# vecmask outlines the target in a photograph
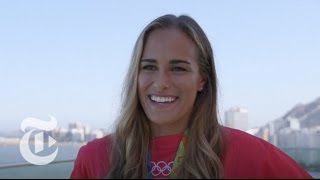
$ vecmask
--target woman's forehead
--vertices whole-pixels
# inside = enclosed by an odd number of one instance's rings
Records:
[[[145,46],[143,51],[142,58],[156,59],[160,58],[179,59],[188,59],[192,58],[192,59],[196,58],[196,46],[191,39],[187,35],[187,34],[176,28],[167,28],[165,29],[158,29],[151,32],[146,40]]]

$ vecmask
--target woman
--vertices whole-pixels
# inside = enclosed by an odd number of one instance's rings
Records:
[[[218,124],[217,99],[217,80],[212,50],[209,41],[201,28],[191,17],[183,16],[166,15],[156,19],[145,28],[139,37],[135,45],[129,71],[127,75],[123,93],[123,101],[121,113],[114,133],[103,138],[92,141],[80,149],[71,178],[206,178],[312,178],[299,165],[284,153],[272,145],[260,139],[240,131],[224,127]]]

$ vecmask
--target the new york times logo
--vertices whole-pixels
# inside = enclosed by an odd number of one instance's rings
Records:
[[[21,130],[25,133],[20,142],[20,152],[24,159],[30,163],[36,165],[44,165],[48,164],[53,161],[56,157],[58,152],[58,148],[52,153],[48,155],[44,156],[40,156],[36,153],[41,153],[44,149],[44,141],[45,143],[44,135],[44,131],[51,131],[55,129],[57,125],[57,123],[56,119],[52,116],[50,116],[50,121],[44,121],[39,119],[33,118],[32,117],[24,119],[21,124]],[[34,152],[32,152],[29,146],[31,135],[34,132],[38,132],[34,136]],[[47,140],[48,144],[49,148],[50,147],[56,143],[55,139],[54,139],[50,136],[49,135]]]

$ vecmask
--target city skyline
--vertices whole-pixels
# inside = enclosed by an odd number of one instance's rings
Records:
[[[297,106],[300,105],[305,105],[309,103],[314,103],[314,101],[306,103],[298,103],[294,106],[293,106],[277,118],[266,122],[265,123],[258,126],[254,126],[250,127],[248,125],[250,122],[248,118],[249,115],[250,117],[250,112],[247,108],[238,106],[234,106],[230,107],[223,112],[224,116],[220,118],[220,124],[224,125],[225,126],[234,128],[250,132],[248,131],[254,130],[258,128],[262,128],[266,125],[275,121],[278,121],[280,117],[281,118],[285,116],[285,114],[286,114]],[[115,122],[110,124],[110,126],[102,127],[92,126],[92,124],[86,124],[82,123],[85,121],[81,121],[77,120],[79,121],[69,121],[64,124],[64,126],[57,126],[56,130],[57,129],[66,129],[70,128],[70,125],[81,124],[83,127],[96,130],[101,130],[109,132],[112,132],[113,128],[114,128]],[[228,118],[226,114],[230,113],[231,111],[231,114],[236,113],[245,114],[245,127],[247,128],[240,128],[238,127],[240,124],[237,125],[232,122],[228,122],[229,120],[234,121],[238,118],[231,117],[234,115],[231,115],[228,120]],[[13,133],[19,131],[21,130],[19,129],[12,129],[1,131],[1,129],[0,128],[0,133]],[[319,97],[314,100],[319,102],[320,98],[320,97]]]
[[[101,138],[109,133],[106,129],[100,128],[93,128],[86,124],[81,123],[83,122],[77,121],[79,122],[70,122],[67,127],[62,127],[58,126],[52,130],[48,131],[46,131],[35,129],[40,132],[45,133],[46,141],[50,140],[49,139],[48,136],[52,136],[53,138],[59,142],[67,142],[90,141],[96,138]],[[21,138],[25,133],[18,129],[17,130],[13,130],[9,132],[2,132],[0,129],[0,144],[4,142],[11,142],[19,143]],[[36,141],[36,138],[29,140],[32,141]]]
[[[213,48],[219,84],[218,103],[221,120],[224,121],[224,111],[233,106],[246,107],[249,111],[249,128],[261,126],[280,117],[298,103],[307,103],[319,97],[320,87],[317,79],[320,75],[319,67],[320,31],[319,13],[320,2],[315,0],[300,1],[294,0],[259,2],[246,0],[225,2],[209,1],[196,2],[174,1],[151,2],[145,1],[134,2],[84,1],[29,1],[0,1],[0,131],[20,130],[20,122],[29,116],[48,121],[48,115],[56,116],[59,126],[65,127],[69,122],[80,121],[93,127],[108,129],[113,123],[119,112],[121,87],[128,67],[134,43],[143,27],[154,18],[167,13],[180,14],[187,14],[197,20],[208,36]]]

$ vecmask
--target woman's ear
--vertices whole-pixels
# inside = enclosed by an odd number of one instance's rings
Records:
[[[201,92],[202,91],[207,80],[207,78],[203,76],[202,75],[199,82],[198,91]]]

